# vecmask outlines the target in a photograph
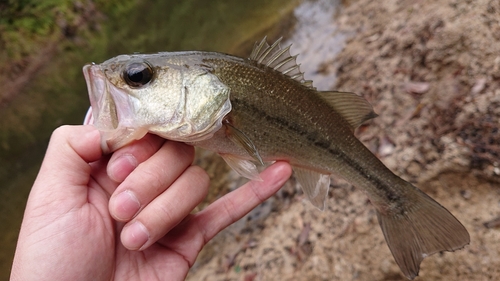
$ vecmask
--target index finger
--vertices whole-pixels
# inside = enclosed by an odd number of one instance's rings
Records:
[[[223,229],[240,219],[258,205],[266,200],[279,190],[292,174],[292,170],[289,163],[282,161],[278,161],[269,167],[260,174],[263,181],[252,180],[239,188],[227,194],[210,205],[205,209],[186,219],[165,236],[157,241],[161,244],[175,251],[183,256],[192,266],[198,253],[204,245]]]
[[[265,201],[279,190],[292,174],[291,166],[286,162],[276,162],[261,173],[262,181],[252,180],[242,186],[219,199],[202,211],[197,214],[195,220],[198,224],[204,235],[204,240],[207,242],[213,238],[220,231],[244,216],[258,205]]]

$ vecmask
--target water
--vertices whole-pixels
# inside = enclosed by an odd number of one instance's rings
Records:
[[[348,34],[338,31],[334,18],[339,11],[340,4],[340,0],[320,0],[316,1],[307,1],[298,6],[294,11],[294,15],[297,21],[297,23],[290,37],[285,43],[292,44],[291,53],[300,54],[297,60],[301,65],[301,70],[304,74],[305,80],[312,80],[315,87],[320,90],[332,90],[336,81],[335,73],[325,70],[333,67],[333,62],[336,56],[343,48]],[[317,69],[322,65],[323,72]]]
[[[0,221],[2,228],[0,235],[0,279],[4,280],[8,278],[20,224],[29,191],[37,173],[51,133],[57,127],[63,124],[80,124],[89,105],[86,88],[80,68],[87,62],[99,62],[121,53],[189,50],[207,50],[225,52],[243,56],[249,53],[252,43],[266,34],[270,36],[288,35],[285,44],[293,42],[292,53],[301,53],[298,59],[308,79],[314,79],[316,87],[324,90],[332,88],[335,82],[331,73],[317,72],[318,65],[333,58],[342,47],[345,36],[336,32],[333,18],[338,1],[323,0],[304,2],[298,6],[299,1],[277,0],[238,1],[222,0],[212,1],[186,0],[182,1],[159,1],[155,3],[141,3],[125,18],[108,18],[101,26],[101,32],[96,34],[88,41],[74,45],[61,43],[63,50],[54,58],[8,107],[0,109],[0,196]]]

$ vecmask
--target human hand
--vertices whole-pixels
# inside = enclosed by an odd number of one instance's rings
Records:
[[[153,135],[148,135],[142,139],[107,156],[101,154],[99,132],[91,126],[63,126],[53,133],[46,155],[29,197],[19,237],[10,280],[135,280],[179,280],[184,279],[202,247],[220,231],[243,216],[278,190],[291,174],[290,165],[284,162],[277,162],[261,173],[262,182],[252,181],[224,196],[197,214],[189,214],[193,209],[207,194],[209,178],[201,168],[191,165],[194,155],[194,148],[185,144],[165,140]]]

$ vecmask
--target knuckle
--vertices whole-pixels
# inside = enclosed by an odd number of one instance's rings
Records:
[[[64,125],[60,126],[53,131],[51,138],[59,138],[59,137],[67,135],[71,129],[71,126],[67,125]]]
[[[252,181],[248,183],[250,184],[250,189],[252,192],[254,197],[260,202],[263,202],[268,199],[267,198],[263,193],[261,187],[262,183],[260,182],[256,182]]]
[[[163,139],[154,135],[148,134],[142,139],[134,143],[129,146],[124,148],[124,153],[128,153],[134,155],[138,159],[142,161],[146,160],[154,154],[161,146]]]
[[[170,204],[159,204],[158,207],[156,214],[157,218],[155,220],[161,222],[161,226],[162,225],[168,226],[177,224],[178,219],[176,217],[175,210],[172,209],[172,205]]]
[[[177,142],[170,141],[166,144],[175,154],[177,159],[182,159],[184,164],[185,163],[190,164],[194,159],[194,147],[191,146],[186,144]]]
[[[190,173],[191,179],[196,180],[196,185],[207,187],[209,185],[210,181],[209,175],[201,167],[194,165],[193,165],[188,168],[187,172]]]
[[[237,206],[235,206],[233,201],[231,200],[226,199],[228,198],[222,197],[224,198],[222,202],[223,203],[222,205],[226,214],[227,217],[233,222],[239,219],[236,215],[236,212]]]
[[[167,173],[165,172],[163,168],[157,167],[155,167],[151,169],[143,169],[139,184],[144,185],[151,191],[153,191],[156,193],[159,191],[163,191],[165,186],[166,182],[165,178]]]

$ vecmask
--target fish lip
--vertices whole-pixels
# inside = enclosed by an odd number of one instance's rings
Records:
[[[88,64],[83,67],[83,72],[87,86],[91,106],[90,107],[85,118],[85,124],[92,124],[100,130],[104,131],[116,129],[117,123],[113,124],[112,120],[118,116],[112,116],[112,112],[116,112],[116,107],[113,101],[108,104],[109,111],[103,111],[106,105],[106,101],[112,101],[107,84],[105,75],[98,65],[92,64]],[[89,114],[93,114],[90,118]]]
[[[96,108],[97,104],[98,96],[97,98],[97,93],[102,92],[103,88],[104,88],[102,83],[105,79],[94,79],[97,78],[105,78],[101,76],[102,71],[94,64],[88,64],[83,67],[83,72],[84,76],[87,86],[90,102],[92,107]],[[87,116],[90,112],[87,112]],[[99,83],[96,82],[99,81]]]
[[[93,115],[92,106],[89,106],[89,109],[88,109],[84,119],[83,125],[92,125],[94,124],[94,120]]]
[[[86,118],[86,122],[93,121],[93,124],[100,130],[105,131],[118,129],[118,127],[134,127],[134,101],[132,101],[130,95],[125,91],[113,85],[107,78],[104,72],[99,65],[92,64],[83,66],[83,71],[87,86],[91,107],[92,119],[88,115]]]
[[[113,85],[107,78],[104,72],[99,65],[91,64],[83,66],[83,72],[86,82],[91,106],[90,106],[84,121],[84,124],[92,125],[100,131],[101,135],[101,147],[104,153],[110,153],[124,146],[130,142],[136,139],[142,138],[147,132],[147,128],[137,128],[134,119],[134,102],[127,92]]]

